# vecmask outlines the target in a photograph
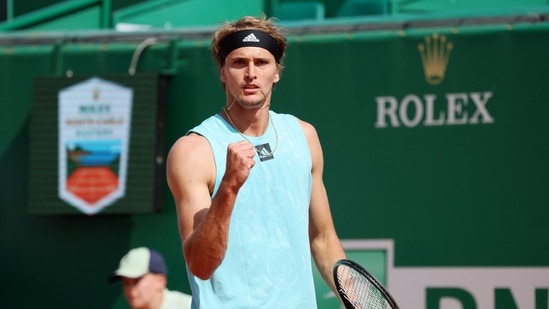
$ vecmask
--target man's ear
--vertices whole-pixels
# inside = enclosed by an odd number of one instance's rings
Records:
[[[278,83],[280,79],[280,75],[281,74],[277,73],[275,74],[274,83]]]
[[[224,83],[226,82],[225,71],[223,67],[220,71],[220,80]]]
[[[154,274],[157,276],[155,276],[156,278],[155,279],[157,283],[157,287],[160,289],[164,289],[167,285],[167,279],[166,275],[162,274]]]

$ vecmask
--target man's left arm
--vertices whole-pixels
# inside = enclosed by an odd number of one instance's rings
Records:
[[[311,154],[312,160],[312,188],[309,215],[309,235],[311,251],[316,265],[323,278],[332,290],[337,296],[337,293],[332,275],[333,266],[337,260],[346,258],[346,256],[338,236],[336,232],[331,213],[327,193],[323,181],[323,157],[322,148],[316,130],[311,124],[301,121],[301,125],[305,133]]]

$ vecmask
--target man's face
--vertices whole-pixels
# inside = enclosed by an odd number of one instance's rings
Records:
[[[150,273],[138,278],[133,278],[121,277],[121,279],[125,296],[130,306],[135,309],[142,308],[151,308],[151,306],[159,306],[162,296],[162,292],[166,284],[166,279],[164,275]]]
[[[241,47],[233,51],[226,57],[224,66],[221,70],[221,80],[225,83],[225,87],[228,95],[228,101],[235,101],[245,108],[253,108],[260,107],[264,104],[266,100],[270,100],[271,92],[275,83],[280,79],[276,62],[273,55],[265,49],[258,47]]]

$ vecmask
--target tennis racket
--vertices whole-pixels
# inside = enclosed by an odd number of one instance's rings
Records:
[[[333,276],[337,290],[346,309],[399,309],[394,299],[377,279],[357,263],[347,259],[343,259],[336,262],[333,268]]]

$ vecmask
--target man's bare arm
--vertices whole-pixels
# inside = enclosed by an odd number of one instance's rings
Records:
[[[300,122],[306,136],[311,154],[312,160],[312,189],[309,214],[309,232],[311,251],[316,265],[323,278],[332,290],[337,295],[335,284],[332,275],[332,270],[333,266],[337,260],[345,258],[346,256],[336,232],[331,214],[328,196],[323,181],[323,155],[321,145],[316,130],[312,125],[305,122]]]
[[[183,251],[189,269],[193,274],[202,279],[208,279],[222,262],[227,249],[230,219],[238,191],[248,177],[250,170],[255,163],[253,159],[255,152],[249,143],[242,142],[229,145],[227,156],[227,167],[216,196],[212,199],[211,195],[214,185],[216,175],[214,157],[208,141],[200,135],[192,134],[181,138],[174,144],[168,156],[167,163],[167,180],[176,204],[179,228]]]

